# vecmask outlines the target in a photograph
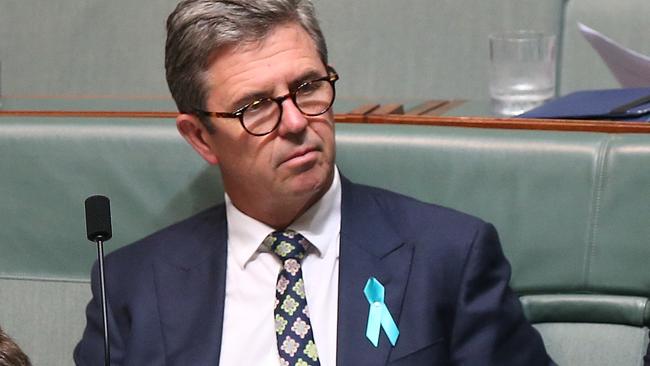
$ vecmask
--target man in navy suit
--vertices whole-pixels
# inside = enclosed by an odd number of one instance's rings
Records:
[[[541,337],[525,319],[519,301],[509,287],[510,270],[493,227],[479,219],[452,210],[427,204],[390,192],[349,182],[336,168],[332,104],[338,73],[328,65],[326,45],[309,0],[183,0],[167,21],[166,67],[168,84],[179,109],[177,129],[203,159],[220,168],[225,193],[225,202],[107,256],[111,362],[119,365],[550,365]],[[275,333],[289,332],[275,314],[278,270],[287,269],[265,244],[270,232],[289,229],[306,238],[301,281],[309,307],[304,313],[312,323],[287,325],[297,334],[311,328],[318,358],[288,362],[288,348]],[[77,365],[98,365],[103,357],[102,324],[96,276],[92,279],[94,297],[87,309],[87,327],[74,355]]]

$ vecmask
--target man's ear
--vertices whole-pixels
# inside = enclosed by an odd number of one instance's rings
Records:
[[[212,147],[210,137],[211,135],[201,121],[196,116],[188,114],[179,114],[176,119],[177,130],[201,157],[210,164],[214,165],[218,164],[219,159]]]

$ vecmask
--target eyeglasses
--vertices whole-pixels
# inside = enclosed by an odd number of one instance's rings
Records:
[[[335,88],[334,84],[340,77],[333,68],[328,67],[328,76],[305,82],[289,93],[285,95],[273,98],[261,98],[246,105],[231,113],[225,112],[211,112],[195,109],[194,113],[199,116],[227,118],[238,118],[243,128],[250,134],[256,136],[263,136],[269,134],[279,126],[283,110],[282,103],[290,97],[294,104],[303,115],[311,117],[321,115],[330,110],[335,98]]]

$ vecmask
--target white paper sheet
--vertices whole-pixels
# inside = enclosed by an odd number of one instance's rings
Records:
[[[582,23],[578,23],[579,30],[586,39],[598,53],[606,64],[614,76],[623,87],[631,88],[634,87],[646,87],[650,86],[650,57],[624,47],[607,37]]]

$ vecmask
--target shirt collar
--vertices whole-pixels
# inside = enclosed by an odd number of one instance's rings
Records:
[[[333,245],[340,232],[341,202],[341,184],[338,169],[334,166],[334,177],[329,189],[318,201],[292,223],[288,228],[301,233],[315,248],[315,253],[322,258]],[[268,234],[276,230],[275,229],[245,214],[235,207],[227,193],[225,193],[225,200],[228,231],[228,250],[242,270],[247,263],[254,260],[265,249],[261,248],[261,244]]]

